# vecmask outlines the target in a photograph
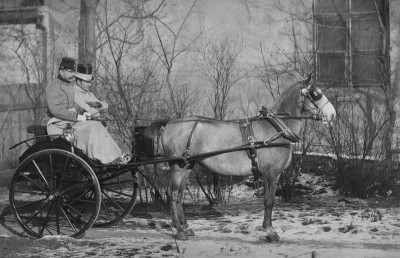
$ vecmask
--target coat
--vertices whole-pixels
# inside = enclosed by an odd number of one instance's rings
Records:
[[[45,91],[46,93],[46,101],[48,109],[48,113],[50,117],[73,122],[78,122],[77,117],[78,113],[80,113],[84,110],[74,102],[74,89],[71,83],[64,80],[60,76],[48,84]]]

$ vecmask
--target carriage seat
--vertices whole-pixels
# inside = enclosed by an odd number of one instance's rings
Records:
[[[40,136],[48,135],[47,131],[47,127],[43,125],[29,125],[27,128],[27,132],[29,133],[33,133],[35,137]]]
[[[27,127],[27,132],[30,133],[34,134],[35,137],[39,137],[39,138],[36,138],[35,142],[47,141],[51,139],[48,137],[40,137],[38,136],[44,136],[48,135],[47,131],[47,127],[43,125],[30,125],[28,126]]]

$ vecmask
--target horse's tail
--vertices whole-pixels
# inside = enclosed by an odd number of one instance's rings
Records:
[[[143,130],[143,135],[144,137],[149,139],[153,139],[159,136],[160,130],[163,127],[171,120],[157,120],[152,123],[152,124],[145,128],[144,132]]]

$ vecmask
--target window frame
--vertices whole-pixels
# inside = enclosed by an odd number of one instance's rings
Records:
[[[339,15],[334,12],[324,12],[324,6],[319,7],[318,3],[324,4],[323,0],[313,0],[313,34],[315,70],[315,79],[320,86],[327,86],[336,85],[333,87],[377,87],[382,84],[382,80],[379,75],[378,65],[382,63],[382,58],[388,55],[388,49],[385,45],[385,35],[388,36],[389,32],[389,26],[385,26],[386,31],[382,31],[380,22],[385,8],[386,0],[379,0],[380,13],[378,18],[374,5],[374,11],[368,11],[356,12],[352,10],[351,4],[361,0],[336,0],[336,3],[345,4],[345,7],[340,7],[344,12]],[[370,18],[370,20],[377,19],[377,24],[378,32],[366,32],[366,34],[378,33],[378,48],[372,49],[354,49],[355,35],[357,31],[353,29],[353,25],[354,21]],[[324,49],[320,46],[327,45],[322,43],[320,38],[324,25],[320,28],[322,21],[337,20],[340,26],[340,22],[345,24],[344,31],[345,49]],[[341,77],[336,81],[329,77],[322,77],[323,72],[321,64],[322,62],[321,55],[340,54],[344,55],[344,71],[343,78]],[[356,71],[360,71],[363,65],[362,61],[356,66],[354,55],[366,53],[365,58],[369,56],[377,56],[371,63],[375,63],[375,69],[371,69],[377,73],[372,79],[375,79],[375,83],[373,80],[361,81],[355,81]],[[386,24],[388,24],[388,17],[384,17]],[[362,79],[362,75],[357,77]],[[357,7],[363,7],[362,4]],[[316,10],[320,10],[318,14]],[[336,71],[342,70],[338,68]],[[328,24],[329,22],[324,23]]]

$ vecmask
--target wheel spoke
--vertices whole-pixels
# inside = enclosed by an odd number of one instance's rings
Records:
[[[53,189],[57,189],[56,171],[54,168],[54,161],[53,156],[54,155],[50,154],[49,157],[50,173],[51,185]]]
[[[38,214],[48,205],[48,201],[47,203],[45,203],[41,206],[43,207],[38,208],[40,209],[36,211],[25,223],[28,224],[33,218],[37,216],[37,214]]]
[[[84,219],[88,220],[91,218],[86,215],[82,213],[73,207],[67,204],[65,204],[66,207],[73,211],[81,217],[86,218]]]
[[[112,199],[108,194],[103,191],[102,191],[104,195],[106,195],[109,200],[122,211],[124,210],[121,206]]]
[[[80,198],[88,193],[90,192],[88,191],[92,191],[90,189],[86,189],[85,192],[84,192],[77,197],[71,200],[68,204],[72,204],[76,202],[77,201],[79,201],[89,203],[97,203],[94,201],[89,201],[84,199],[80,199]]]
[[[82,189],[89,188],[93,187],[93,183],[89,182],[82,181],[81,183],[76,184],[68,186],[66,189],[61,192],[61,193],[65,195],[67,194],[71,194],[81,190]]]
[[[50,216],[52,205],[53,207],[53,203],[50,203],[49,207],[48,212],[44,221],[41,228],[40,229],[38,233],[38,237],[42,237],[43,233],[45,229],[45,227],[48,222]]]
[[[122,192],[122,189],[121,192],[116,191],[112,189],[106,188],[102,188],[102,190],[106,190],[120,195],[125,196],[131,198],[129,197],[133,197],[130,195]]]
[[[22,173],[24,172],[20,172],[19,175],[27,179],[27,180],[35,185],[43,191],[43,192],[48,193],[49,191],[49,190],[44,188],[43,186],[39,184],[35,181],[27,176]]]
[[[16,211],[17,210],[28,207],[29,206],[39,204],[39,203],[44,201],[48,198],[46,198],[30,203],[19,206],[15,206]]]
[[[48,188],[48,189],[52,190],[52,189],[49,184],[42,172],[39,167],[36,161],[34,160],[32,160],[32,161],[40,175],[42,179],[45,183],[45,184]]]
[[[56,225],[57,235],[58,235],[62,234],[60,232],[60,221],[59,214],[59,210],[56,206],[56,219],[55,217],[56,221]]]
[[[64,175],[67,170],[70,158],[68,157],[66,157],[65,164],[64,162],[63,168],[59,177],[57,181],[57,187],[58,185],[57,189],[59,190],[62,189],[62,179]]]
[[[76,228],[74,226],[71,222],[66,213],[59,202],[57,202],[59,207],[67,221],[70,226],[74,232],[75,233],[77,232]]]
[[[104,201],[104,199],[102,199],[102,206],[105,211],[105,212],[107,216],[108,220],[111,220],[111,218],[109,210],[107,207],[107,206]]]
[[[45,192],[47,193],[43,192],[36,191],[34,190],[30,191],[26,190],[27,191],[21,190],[16,190],[13,192],[18,193],[24,193],[34,195],[45,195],[49,193]]]

